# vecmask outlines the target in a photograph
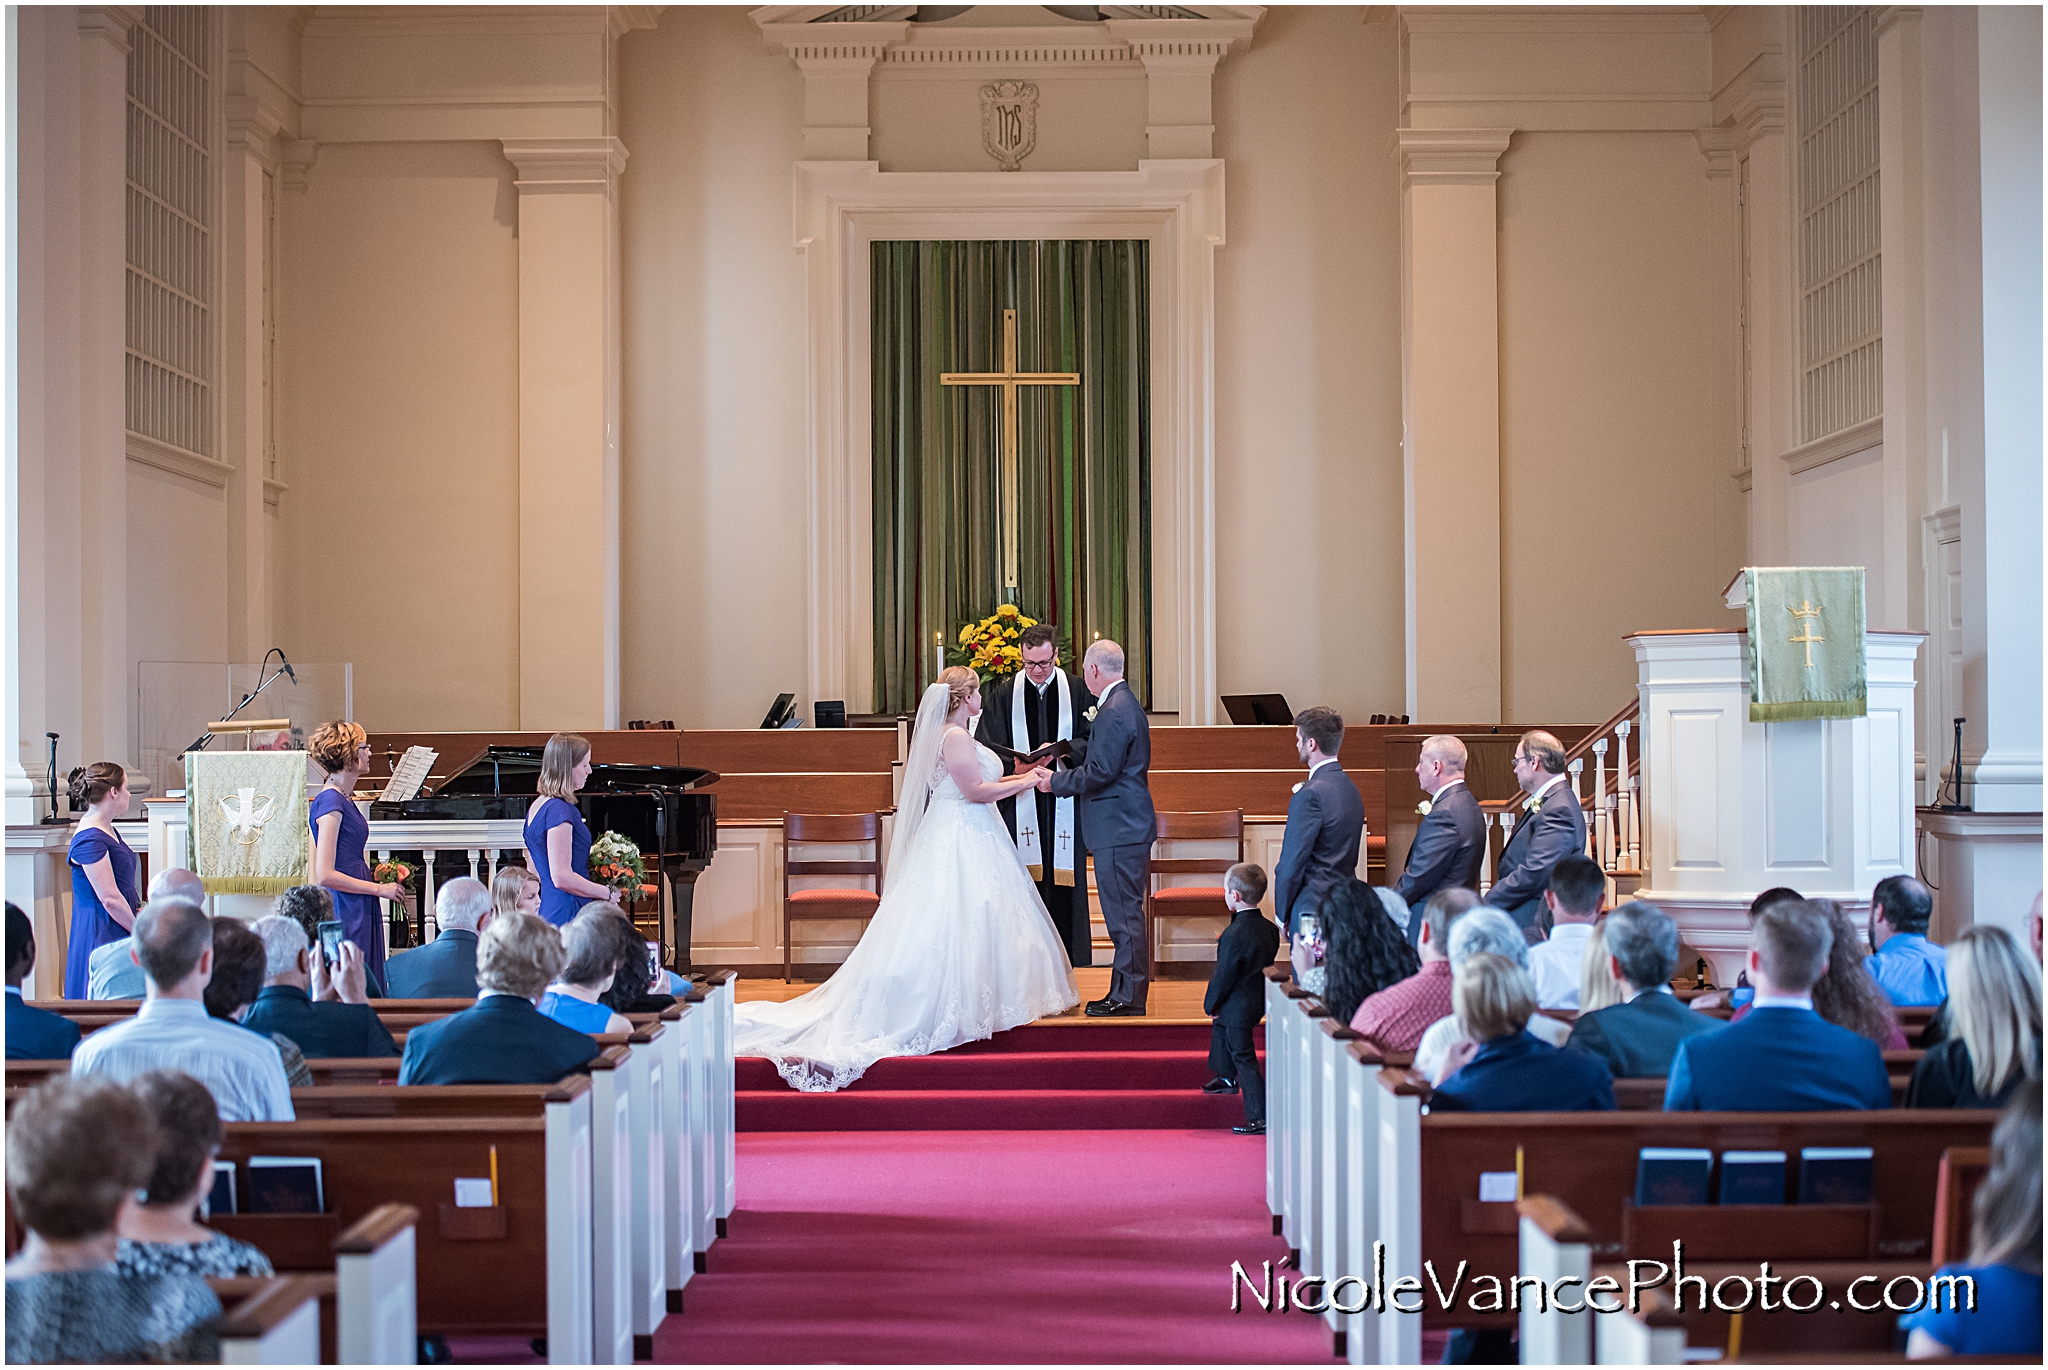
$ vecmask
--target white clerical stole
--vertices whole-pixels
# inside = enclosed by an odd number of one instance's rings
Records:
[[[1042,835],[1039,831],[1036,792],[1028,791],[1018,796],[1014,816],[1016,839],[1020,855],[1035,881],[1043,878]],[[1056,797],[1054,805],[1054,877],[1056,885],[1071,886],[1075,885],[1074,800],[1069,797]],[[1034,688],[1021,670],[1013,679],[1011,714],[1011,735],[1014,750],[1027,751],[1029,735],[1025,712],[1028,691]],[[1048,741],[1073,739],[1074,712],[1066,673],[1056,670],[1052,682],[1058,694],[1057,726]]]

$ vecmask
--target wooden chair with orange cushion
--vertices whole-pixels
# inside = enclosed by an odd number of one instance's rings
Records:
[[[791,982],[793,970],[793,924],[800,921],[870,920],[879,904],[882,883],[879,816],[875,813],[830,815],[784,813],[783,820],[783,882],[785,983]],[[790,851],[799,844],[829,844],[873,843],[872,860],[792,860]],[[873,876],[874,890],[835,888],[791,890],[790,879],[828,876]]]
[[[1170,917],[1213,916],[1230,917],[1220,878],[1232,865],[1244,861],[1243,813],[1241,809],[1210,812],[1157,813],[1156,853],[1159,843],[1206,840],[1235,841],[1235,857],[1176,858],[1153,856],[1150,863],[1151,887],[1145,901],[1151,948],[1150,966],[1152,977],[1157,980],[1160,967],[1160,920]],[[1200,874],[1218,876],[1216,884],[1175,886],[1163,885],[1159,877]]]

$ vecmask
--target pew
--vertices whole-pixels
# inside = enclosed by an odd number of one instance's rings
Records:
[[[1624,1077],[1613,1082],[1617,1108],[1624,1110],[1661,1110],[1668,1081],[1666,1077]],[[1893,1107],[1902,1107],[1911,1079],[1913,1069],[1925,1052],[1915,1050],[1903,1052],[1885,1052],[1884,1057],[1891,1090]]]
[[[208,1279],[224,1310],[218,1328],[222,1364],[318,1364],[321,1360],[322,1338],[321,1299],[333,1296],[335,1281],[332,1275],[300,1275],[231,1279]]]
[[[342,1364],[404,1364],[417,1357],[417,1210],[407,1205],[386,1203],[380,1205],[339,1236],[334,1246],[338,1306],[337,1359]]]

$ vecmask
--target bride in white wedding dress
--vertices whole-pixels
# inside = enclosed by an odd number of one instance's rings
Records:
[[[994,802],[1033,787],[1035,770],[1004,779],[1002,762],[967,731],[980,709],[979,678],[971,669],[953,666],[925,691],[917,714],[880,902],[857,946],[825,984],[789,1002],[746,1002],[735,1007],[734,1054],[770,1058],[789,1085],[806,1092],[836,1091],[854,1082],[878,1059],[936,1053],[1073,1007],[1078,1001],[1065,949]]]

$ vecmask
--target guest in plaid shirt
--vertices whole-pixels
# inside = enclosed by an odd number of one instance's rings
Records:
[[[1424,908],[1419,945],[1421,968],[1417,973],[1364,999],[1349,1025],[1380,1051],[1415,1051],[1428,1027],[1451,1013],[1453,978],[1448,958],[1448,934],[1452,921],[1479,904],[1478,894],[1461,886],[1450,886],[1432,895]]]

